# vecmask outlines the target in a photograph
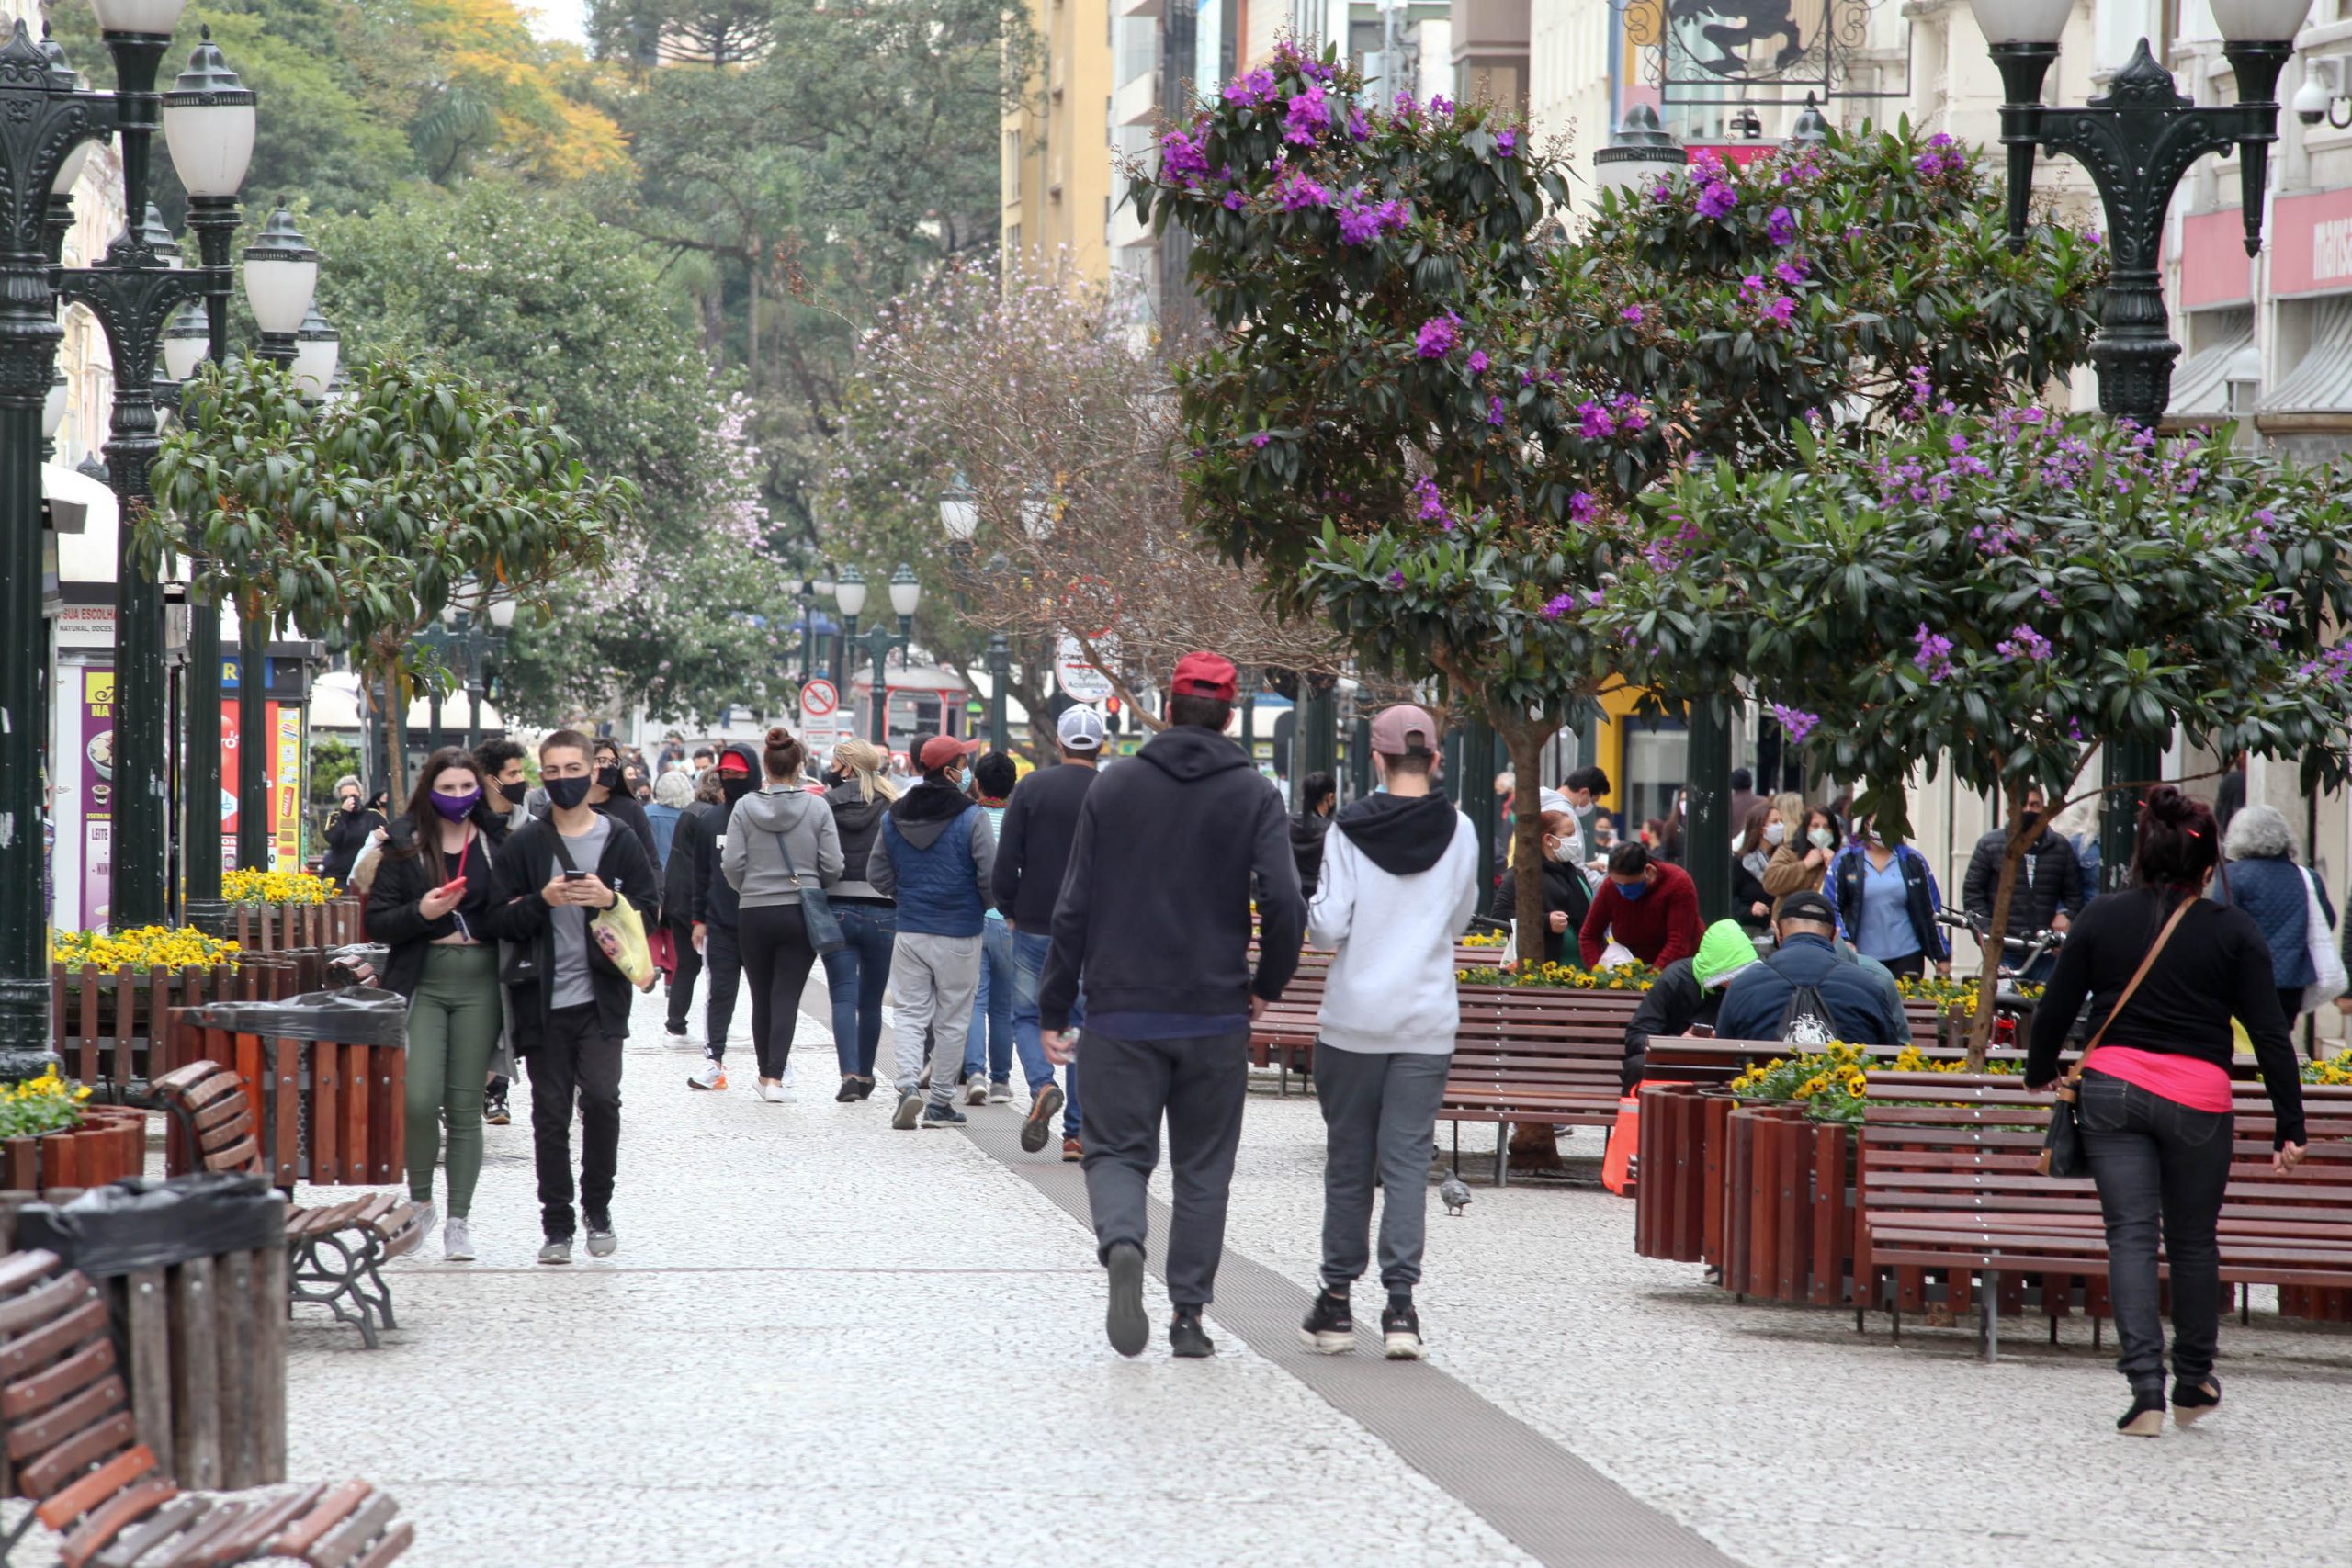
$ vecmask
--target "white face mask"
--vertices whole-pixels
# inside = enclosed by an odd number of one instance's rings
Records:
[[[1808,831],[1808,841],[1815,847],[1825,851],[1835,846],[1835,834],[1830,829],[1815,827]]]
[[[1555,838],[1546,838],[1544,842],[1546,857],[1555,862],[1563,862],[1568,858],[1568,845],[1566,840]]]
[[[1765,843],[1771,846],[1780,846],[1784,842],[1786,836],[1786,829],[1784,824],[1775,822],[1767,824],[1763,830],[1763,839]]]

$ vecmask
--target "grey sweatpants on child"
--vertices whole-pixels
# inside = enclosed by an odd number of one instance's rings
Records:
[[[890,982],[896,1021],[896,1088],[901,1095],[922,1088],[926,1035],[930,1035],[932,1049],[929,1097],[933,1104],[945,1106],[952,1100],[956,1076],[963,1063],[982,964],[983,936],[956,937],[902,932],[896,937]]]
[[[1420,1278],[1434,1124],[1442,1101],[1452,1053],[1365,1053],[1344,1050],[1318,1041],[1312,1064],[1317,1100],[1327,1124],[1322,1279],[1329,1289],[1343,1291],[1368,1268],[1375,1170],[1383,1190],[1379,1232],[1379,1266],[1383,1284],[1390,1293],[1409,1292]]]

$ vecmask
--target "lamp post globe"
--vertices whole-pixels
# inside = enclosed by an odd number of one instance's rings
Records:
[[[843,615],[853,621],[861,615],[865,604],[868,591],[861,573],[854,565],[842,570],[835,587],[835,597],[837,604]]]
[[[977,499],[963,475],[959,470],[951,479],[938,502],[943,527],[951,541],[957,545],[967,545],[977,534],[979,519]]]
[[[909,565],[901,562],[893,573],[888,585],[888,593],[893,611],[902,621],[910,619],[916,613],[921,602],[922,592],[919,580]]]

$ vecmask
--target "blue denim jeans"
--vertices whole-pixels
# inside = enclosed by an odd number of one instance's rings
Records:
[[[1025,1072],[1030,1075],[1033,1091],[1053,1077],[1052,1065],[1045,1059],[1042,1044],[1038,1000],[1042,974],[1051,940],[1046,933],[1021,931],[1011,932],[1014,980],[1012,1024],[1014,1040]],[[1062,1070],[1059,1080],[1066,1095],[1063,1127],[1065,1137],[1080,1137],[1081,1119],[1075,1064]],[[1082,1026],[1084,1019],[1083,990],[1073,1007],[1069,1021],[1073,1031]]]
[[[1014,990],[1011,933],[1002,920],[990,919],[983,922],[982,961],[971,1026],[967,1037],[964,1066],[967,1078],[985,1075],[995,1083],[1009,1083],[1015,1048],[1013,1028]],[[1051,1075],[1028,1072],[1033,1089]]]
[[[840,1072],[844,1076],[873,1077],[883,1024],[882,1007],[889,978],[896,935],[896,914],[894,906],[842,902],[834,906],[848,945],[824,957]]]

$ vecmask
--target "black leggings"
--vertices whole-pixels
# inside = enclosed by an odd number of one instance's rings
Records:
[[[2159,1310],[2159,1240],[2170,1276],[2173,1371],[2183,1382],[2200,1384],[2211,1375],[2216,1355],[2221,1299],[2217,1221],[2224,1199],[2233,1148],[2233,1115],[2197,1111],[2094,1069],[2082,1077],[2078,1102],[2084,1144],[2100,1200],[2107,1237],[2112,1311],[2121,1351],[2118,1365],[2136,1390],[2161,1388],[2165,1371],[2165,1343]]]
[[[797,905],[745,907],[740,912],[739,937],[751,993],[751,1025],[760,1077],[779,1079],[786,1068],[796,1031],[798,1004],[816,957],[808,942],[801,909]]]

